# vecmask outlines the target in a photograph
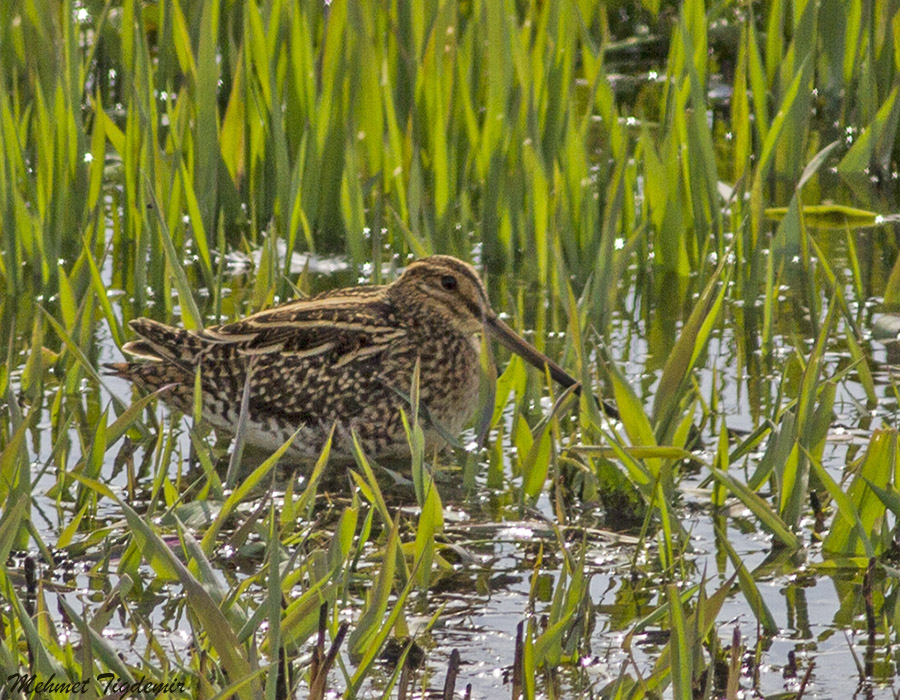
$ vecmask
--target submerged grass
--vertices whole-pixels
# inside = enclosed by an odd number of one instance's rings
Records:
[[[349,697],[409,694],[466,682],[474,696],[499,693],[494,671],[525,697],[782,697],[847,682],[849,664],[812,665],[835,628],[860,637],[859,683],[871,692],[896,685],[898,480],[897,397],[887,352],[870,340],[873,310],[895,310],[900,291],[892,182],[896,181],[900,11],[889,3],[740,3],[651,3],[614,9],[602,2],[380,2],[10,0],[0,6],[0,326],[6,334],[0,382],[0,554],[0,673],[90,681],[103,693],[102,673],[128,683],[183,681],[171,696],[322,697],[335,688]],[[240,474],[201,424],[152,412],[153,396],[124,402],[124,388],[96,372],[126,339],[126,321],[143,314],[193,328],[246,313],[323,285],[315,261],[347,259],[350,270],[327,283],[390,279],[409,257],[434,251],[477,259],[487,274],[493,304],[597,393],[616,399],[621,421],[606,420],[588,393],[561,392],[513,358],[483,395],[476,443],[489,434],[485,450],[426,455],[415,393],[406,422],[413,459],[395,470],[372,464],[360,449],[353,469],[330,465],[328,450],[302,479],[282,475],[277,454]],[[840,608],[833,619],[805,620],[802,579],[833,579]],[[469,620],[494,615],[497,591],[519,606],[504,610],[498,652]],[[808,655],[779,667],[779,638],[792,631]],[[788,589],[786,618],[770,589],[773,580]],[[52,570],[74,560],[78,571],[56,578]],[[252,282],[232,268],[253,259]]]

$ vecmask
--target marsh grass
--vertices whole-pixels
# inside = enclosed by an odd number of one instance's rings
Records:
[[[900,276],[895,234],[900,13],[891,3],[658,3],[617,9],[601,2],[241,2],[10,0],[0,4],[0,322],[5,335],[0,368],[0,529],[0,671],[76,680],[110,672],[123,681],[186,679],[185,697],[381,696],[468,685],[473,697],[521,692],[526,697],[778,697],[859,685],[871,695],[896,685],[898,454],[891,352],[871,340],[873,312],[897,310]],[[415,391],[406,420],[413,458],[404,468],[386,469],[357,449],[355,464],[337,469],[328,451],[299,478],[268,455],[256,466],[234,463],[195,417],[183,420],[96,371],[127,340],[126,321],[143,314],[197,329],[339,281],[295,265],[300,251],[349,260],[345,282],[389,280],[411,255],[446,252],[480,262],[496,309],[601,396],[615,399],[622,420],[605,419],[588,393],[561,392],[518,360],[500,357],[499,375],[482,394],[474,451],[426,455]],[[809,619],[805,588],[831,580],[839,608],[833,617]],[[815,664],[835,630],[851,635],[846,664]],[[780,657],[787,632],[799,640],[800,666]],[[230,271],[236,253],[256,260],[250,277]]]

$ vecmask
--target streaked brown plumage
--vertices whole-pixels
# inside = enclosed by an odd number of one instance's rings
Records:
[[[408,455],[409,451],[400,409],[408,413],[412,374],[417,358],[420,364],[420,402],[427,410],[420,412],[455,436],[471,416],[476,404],[480,371],[478,334],[484,330],[536,367],[547,366],[552,376],[566,387],[576,382],[563,370],[516,335],[491,309],[485,289],[473,267],[450,256],[432,256],[412,263],[393,284],[339,289],[260,312],[239,321],[196,331],[175,328],[141,317],[129,325],[141,338],[126,344],[123,350],[144,360],[109,365],[114,372],[148,391],[171,385],[160,398],[183,412],[191,412],[195,372],[200,368],[203,419],[215,428],[234,432],[238,423],[244,385],[251,367],[246,442],[265,448],[277,448],[299,428],[303,428],[291,448],[295,455],[316,457],[335,424],[334,451],[347,456],[352,450],[351,433],[355,431],[368,455],[383,457]],[[426,421],[426,444],[433,447],[444,443],[439,431]]]

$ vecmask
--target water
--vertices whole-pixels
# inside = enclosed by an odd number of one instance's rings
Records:
[[[584,624],[591,640],[575,666],[561,668],[555,682],[559,691],[570,696],[601,688],[623,674],[648,676],[668,636],[653,624],[632,639],[629,654],[621,648],[633,624],[660,604],[665,582],[676,580],[680,589],[701,583],[710,595],[734,574],[733,564],[724,554],[713,523],[718,522],[746,569],[756,574],[758,590],[780,629],[775,636],[762,633],[744,596],[735,587],[716,618],[715,632],[724,648],[737,628],[746,647],[744,687],[750,687],[753,673],[758,674],[758,689],[765,695],[796,691],[810,666],[807,692],[823,698],[893,698],[897,656],[890,639],[868,640],[859,605],[861,574],[823,557],[820,545],[812,543],[791,558],[773,559],[772,543],[747,510],[731,503],[726,517],[714,516],[704,469],[685,475],[678,485],[683,498],[678,510],[691,537],[691,551],[681,563],[688,576],[674,579],[659,570],[654,552],[636,551],[633,538],[623,533],[602,534],[602,517],[569,544],[575,552],[584,537],[591,606]],[[514,658],[517,627],[529,613],[539,620],[550,610],[551,599],[531,593],[536,558],[543,546],[543,563],[536,573],[548,591],[555,591],[560,575],[559,543],[548,524],[557,521],[549,488],[530,512],[514,506],[515,478],[498,491],[485,488],[482,476],[476,498],[449,490],[446,538],[471,558],[458,561],[437,587],[414,605],[419,617],[410,621],[413,634],[441,606],[446,606],[437,625],[416,640],[426,651],[426,666],[418,671],[441,684],[451,650],[458,649],[462,660],[457,689],[471,683],[474,697],[495,697],[509,694],[509,668]],[[178,584],[152,585],[139,605],[146,627],[136,629],[133,615],[113,614],[102,633],[109,646],[137,666],[152,645],[161,645],[173,664],[184,663],[193,638]],[[663,360],[653,352],[666,352],[680,328],[677,319],[655,318],[663,334],[652,339],[641,318],[619,314],[606,343],[613,360],[650,403]],[[706,367],[697,375],[702,396],[718,394],[730,427],[749,428],[753,423],[746,375],[738,375],[733,331],[726,327],[708,346]],[[866,445],[867,433],[854,432],[864,395],[858,384],[846,380],[838,386],[836,425],[822,460],[832,477],[840,481],[848,461],[848,448]],[[123,583],[112,568],[101,578],[88,570],[98,548],[87,547],[83,561],[75,560],[75,576],[64,577],[59,588],[45,590],[51,611],[57,595],[79,613],[83,605],[95,616],[109,591]],[[53,469],[44,471],[35,484],[35,524],[45,541],[53,542],[73,514],[71,506],[48,497],[57,482]],[[102,467],[101,480],[121,494],[128,488],[126,472],[112,461],[113,449]],[[110,376],[96,398],[99,407],[109,406],[111,391],[127,404],[131,391],[124,381]],[[95,326],[99,363],[120,359],[104,323]],[[872,356],[878,381],[886,390],[891,377],[886,348],[875,345]],[[221,551],[212,561],[232,586],[244,576]],[[896,400],[888,390],[869,430],[896,412]],[[102,500],[97,521],[114,524],[120,516],[112,501]],[[51,460],[52,443],[44,438],[35,440],[36,466]],[[774,396],[779,373],[772,372],[759,394]],[[801,538],[814,543],[814,519],[806,518]],[[732,467],[752,474],[758,453]],[[186,457],[191,449],[183,427],[176,447]],[[155,477],[152,470],[139,480],[138,492],[146,492]],[[353,621],[358,601],[354,595],[341,617]],[[374,675],[367,696],[378,697],[379,674]],[[835,366],[846,358],[837,351],[827,359]],[[50,417],[46,411],[37,431],[49,429]],[[167,424],[167,408],[158,408],[160,424]],[[79,443],[78,430],[69,430],[73,446]],[[77,450],[73,450],[69,468],[77,464]],[[142,564],[149,583],[153,571]],[[135,462],[146,457],[138,447]],[[705,436],[711,449],[716,436]],[[179,477],[169,467],[168,478]]]
[[[457,690],[471,684],[473,697],[507,697],[518,626],[530,617],[541,626],[563,581],[564,549],[580,560],[589,579],[587,604],[579,613],[576,660],[537,680],[538,694],[577,697],[598,692],[624,675],[649,679],[668,639],[666,617],[634,629],[666,600],[666,586],[702,586],[710,597],[736,574],[726,543],[753,578],[778,632],[763,632],[745,593],[734,582],[712,626],[722,664],[736,630],[743,647],[741,684],[747,698],[799,692],[805,677],[807,698],[895,698],[897,691],[896,621],[898,617],[896,552],[889,552],[876,570],[872,588],[878,626],[875,637],[868,635],[862,565],[830,556],[818,541],[831,523],[816,521],[811,503],[804,503],[798,552],[778,551],[756,516],[731,497],[720,510],[713,507],[708,467],[680,465],[675,512],[690,537],[690,548],[669,571],[661,565],[655,524],[641,540],[640,522],[625,530],[602,503],[580,503],[577,491],[565,492],[567,522],[559,520],[556,489],[548,482],[534,507],[519,506],[520,477],[513,476],[513,405],[505,413],[501,485],[488,485],[484,454],[473,494],[459,488],[462,453],[443,455],[444,555],[450,566],[425,593],[412,593],[405,621],[425,655],[417,686],[441,687],[453,648],[462,655]],[[61,639],[80,639],[74,616],[105,622],[98,631],[110,651],[135,667],[180,669],[196,653],[194,629],[181,585],[160,579],[147,563],[126,567],[128,531],[117,503],[102,497],[90,526],[71,533],[72,546],[55,570],[41,569],[47,609]],[[849,185],[825,169],[808,200],[850,202],[886,215],[885,225],[856,231],[816,231],[813,235],[837,277],[848,306],[828,340],[823,377],[853,363],[845,338],[851,319],[862,332],[863,351],[875,383],[878,403],[870,407],[857,373],[839,380],[822,466],[845,489],[875,430],[896,425],[898,402],[895,385],[898,348],[871,339],[875,320],[885,313],[881,299],[896,256],[896,188],[866,182]],[[835,294],[821,281],[814,294],[824,312],[810,308],[801,261],[787,259],[773,311],[773,348],[761,348],[764,297],[726,298],[723,320],[717,324],[696,374],[700,397],[719,411],[696,456],[711,463],[721,422],[746,432],[773,415],[797,389],[817,325]],[[585,329],[592,364],[608,355],[650,412],[663,369],[700,290],[697,279],[665,279],[641,259],[624,275],[612,320],[587,318],[606,331],[599,339],[593,326]],[[32,524],[45,544],[56,544],[80,511],[57,465],[82,470],[100,414],[116,396],[126,405],[134,398],[128,383],[107,376],[100,387],[87,378],[66,391],[62,411],[73,419],[63,430],[69,443],[54,436],[56,383],[47,388],[42,412],[26,439],[32,470]],[[202,471],[191,462],[190,419],[173,420],[161,405],[153,410],[164,437],[173,434],[173,453],[161,455],[153,439],[128,448],[124,440],[104,455],[97,478],[143,513],[151,498],[185,498],[173,511],[199,516],[185,525],[201,537],[209,520],[194,506],[207,502],[187,489]],[[515,313],[518,300],[531,337],[557,358],[566,343],[565,312],[544,288],[521,288],[517,278],[488,270],[491,294],[497,308]],[[211,559],[216,578],[233,590],[264,567],[265,548],[259,531],[239,536],[243,524],[264,521],[265,509],[240,511],[236,526],[224,529]],[[348,481],[339,472],[315,511],[317,520],[300,522],[286,553],[329,539],[340,509],[350,503]],[[373,270],[353,270],[344,257],[294,255],[289,270],[295,276],[308,269],[313,291],[371,280]],[[381,564],[370,543],[339,600],[338,619],[355,625]],[[257,256],[228,254],[224,314],[243,312],[252,294]],[[105,321],[92,325],[91,366],[122,360]],[[661,73],[630,61],[614,87],[640,95],[640,88],[659,84]],[[417,511],[411,488],[388,481],[382,487],[413,523]],[[362,687],[364,697],[379,697],[394,669],[382,660]],[[745,484],[763,454],[764,444],[729,468]],[[285,469],[274,484],[272,496],[278,506],[293,479],[295,498],[305,481]],[[36,311],[32,298],[19,304],[17,336],[28,339]],[[731,91],[719,84],[708,95],[713,111],[727,111]],[[130,318],[132,302],[125,293],[110,295],[117,318]],[[9,567],[21,596],[28,597],[21,555]],[[243,593],[251,608],[264,603],[267,591],[257,581]],[[100,273],[108,288],[115,280],[112,255],[106,257]],[[540,403],[524,411],[532,428],[549,407]],[[12,371],[14,395],[21,389],[26,355]],[[823,116],[819,143],[840,136]],[[177,550],[172,522],[154,520]],[[343,688],[347,678],[336,669],[330,676],[334,688]],[[59,318],[58,299],[37,299]],[[356,663],[343,648],[342,660],[351,675]],[[61,348],[46,328],[44,345]],[[443,605],[443,612],[428,632],[428,623]],[[308,645],[296,657],[304,668]],[[578,295],[584,274],[572,281]],[[214,296],[198,285],[198,298]],[[760,493],[771,504],[768,485]],[[896,518],[886,515],[891,533]]]

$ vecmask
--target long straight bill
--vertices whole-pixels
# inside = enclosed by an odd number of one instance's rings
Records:
[[[575,391],[580,393],[581,388],[579,382],[551,359],[539,351],[515,333],[515,331],[493,314],[486,314],[484,324],[488,333],[510,351],[518,355],[534,367],[542,371],[548,370],[552,378],[565,389],[576,385]],[[595,398],[602,411],[611,418],[619,419],[619,412],[613,405]]]

